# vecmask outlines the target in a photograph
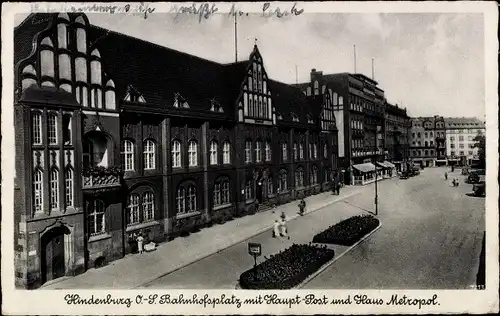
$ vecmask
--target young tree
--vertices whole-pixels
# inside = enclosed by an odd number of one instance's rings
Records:
[[[481,133],[477,135],[476,135],[474,139],[475,143],[473,148],[478,148],[479,166],[481,168],[485,168],[486,164],[486,154],[485,135]]]

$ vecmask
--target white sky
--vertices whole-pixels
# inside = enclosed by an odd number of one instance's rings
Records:
[[[353,45],[356,45],[357,71],[371,77],[371,58],[375,59],[375,77],[389,102],[401,104],[408,109],[410,116],[430,116],[434,115],[476,117],[483,119],[485,114],[484,93],[484,27],[482,14],[396,13],[392,14],[338,13],[305,13],[301,15],[282,19],[268,18],[253,14],[239,18],[238,27],[238,50],[239,60],[247,59],[257,37],[259,48],[263,56],[266,70],[272,79],[289,83],[295,83],[295,66],[297,66],[299,82],[306,82],[313,67],[326,73],[353,72]],[[234,62],[234,19],[225,14],[217,14],[201,21],[197,15],[178,15],[163,13],[153,13],[146,19],[138,15],[106,14],[88,14],[90,23],[208,59],[224,63]],[[20,23],[26,15],[16,17],[16,24]]]

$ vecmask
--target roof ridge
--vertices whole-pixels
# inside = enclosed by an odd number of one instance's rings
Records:
[[[225,64],[204,58],[194,55],[178,50],[149,41],[136,37],[126,34],[118,32],[113,30],[98,26],[94,24],[90,23],[90,28],[94,28],[109,33],[113,33],[114,35],[126,37],[133,40],[154,46],[158,48],[169,50],[173,52],[195,58],[204,61],[219,65],[220,66],[224,66]],[[91,44],[94,45],[94,43]]]

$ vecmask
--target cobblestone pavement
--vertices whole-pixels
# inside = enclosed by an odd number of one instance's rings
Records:
[[[325,220],[326,214],[335,214],[336,208],[328,206],[345,198],[355,196],[369,189],[365,187],[350,187],[342,188],[340,197],[327,192],[306,198],[308,215],[301,217],[299,221],[292,220],[297,217],[298,200],[276,208],[274,212],[270,210],[250,216],[239,218],[221,225],[216,225],[184,238],[180,237],[160,245],[156,251],[139,255],[129,255],[106,266],[98,269],[90,269],[85,273],[74,277],[59,279],[52,283],[44,285],[41,289],[69,289],[73,288],[88,289],[128,289],[143,286],[164,285],[164,280],[178,278],[176,282],[167,282],[169,287],[199,287],[234,286],[235,279],[234,275],[238,275],[248,262],[253,263],[246,250],[246,239],[255,240],[261,238],[269,239],[269,246],[264,242],[264,254],[270,254],[274,250],[285,247],[285,242],[277,244],[276,240],[272,239],[269,231],[275,219],[284,211],[290,221],[290,229],[293,238],[288,243],[302,240],[306,234],[313,234],[315,225],[322,224],[331,224],[332,219]],[[216,272],[229,278],[214,277],[205,280],[206,276]],[[188,274],[182,281],[182,277],[188,271],[192,271],[193,267],[201,267],[196,273]],[[234,244],[239,249],[245,248],[244,251],[235,251]],[[340,220],[341,216],[335,216],[335,220]],[[230,271],[235,272],[231,276]]]

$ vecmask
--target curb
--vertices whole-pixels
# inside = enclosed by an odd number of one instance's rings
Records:
[[[291,288],[290,290],[303,288],[302,287],[304,286],[329,267],[347,253],[353,249],[373,234],[382,227],[382,226],[381,222],[377,227],[367,234],[353,245],[351,246],[343,252],[338,256],[334,257],[333,259],[326,263],[322,266],[319,269],[309,276],[297,286]],[[236,286],[235,284],[235,290],[242,290],[238,279]]]
[[[134,286],[130,289],[135,289],[140,288],[147,284],[177,271],[188,266],[196,263],[214,255],[235,245],[245,241],[251,239],[272,229],[273,229],[273,224],[259,230],[250,236],[244,238],[240,240],[234,242],[229,245],[221,247],[215,251],[194,260],[188,263],[160,275],[140,284],[141,285]],[[362,193],[359,191],[355,191],[350,194],[328,202],[323,204],[316,208],[305,212],[303,216],[296,214],[290,217],[288,220],[289,221],[295,220],[296,218],[305,216],[312,213],[350,197]]]
[[[293,289],[299,289],[301,288],[311,281],[334,263],[347,253],[352,250],[364,241],[382,227],[382,223],[379,223],[379,225],[369,233],[362,238],[343,252],[338,256],[335,257],[330,261],[325,264],[321,267],[315,272],[309,276],[302,282],[297,286],[292,288]]]

